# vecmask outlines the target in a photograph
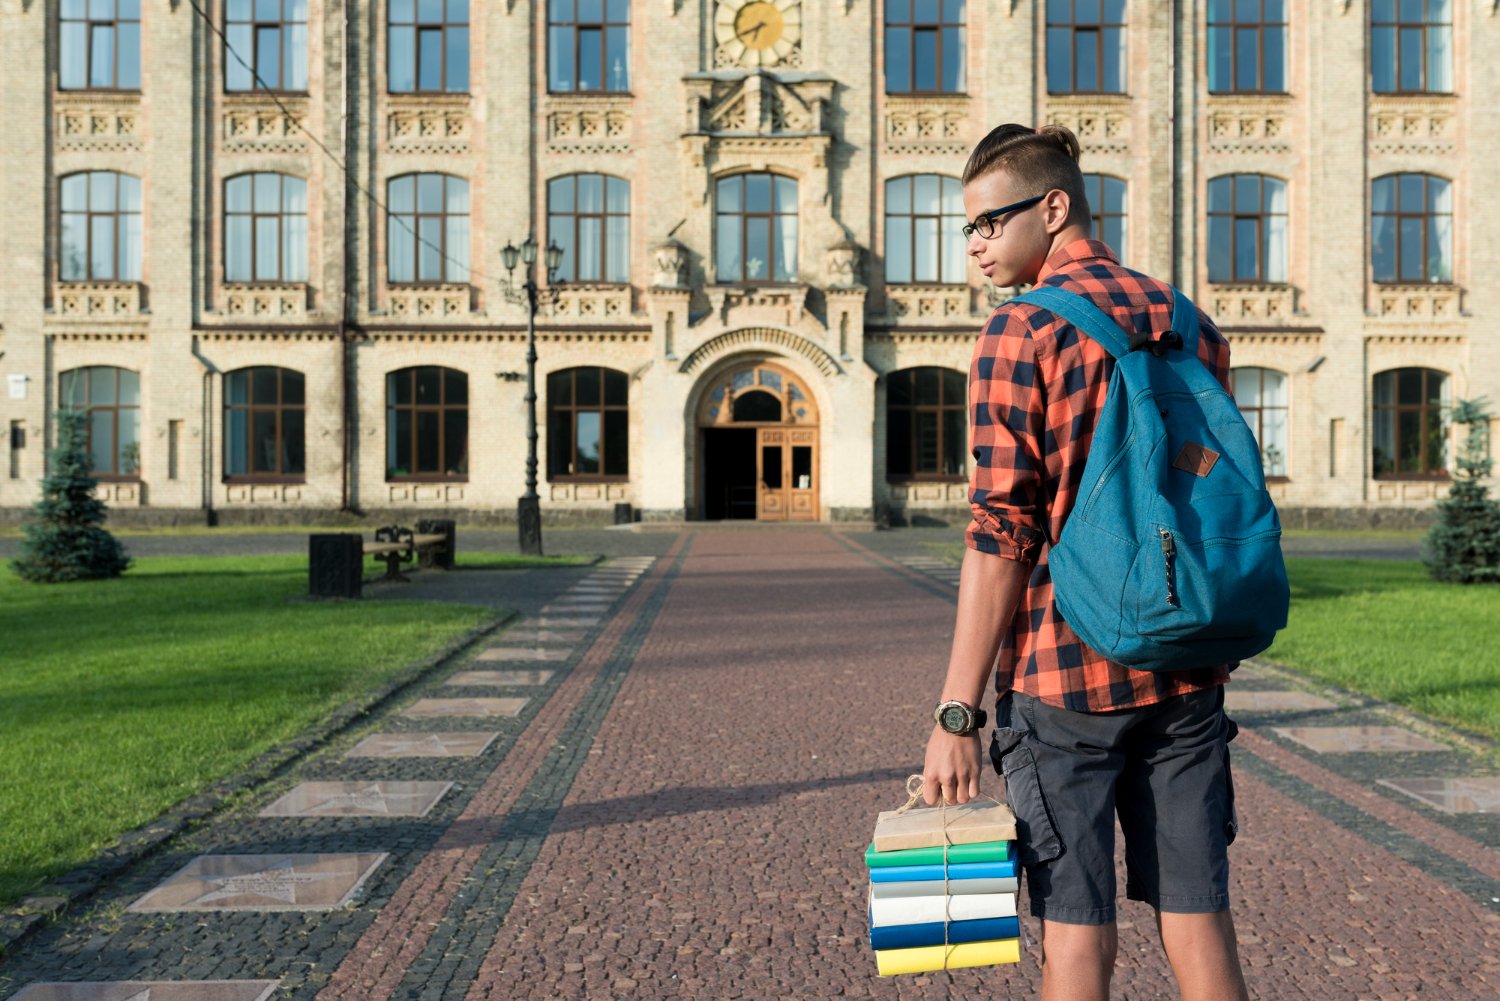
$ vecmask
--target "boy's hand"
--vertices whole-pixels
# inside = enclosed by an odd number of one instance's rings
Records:
[[[980,768],[980,740],[977,732],[964,736],[952,735],[935,725],[927,746],[923,771],[923,796],[927,805],[932,806],[944,801],[950,804],[965,804],[979,795]]]

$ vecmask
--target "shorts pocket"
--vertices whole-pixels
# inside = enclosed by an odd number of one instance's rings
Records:
[[[1238,832],[1238,821],[1231,765],[1231,756],[1228,744],[1238,733],[1238,726],[1226,716],[1226,739],[1222,746],[1224,778],[1226,793],[1225,836],[1227,845],[1233,844]]]
[[[1017,822],[1018,860],[1023,865],[1031,865],[1057,858],[1063,851],[1063,846],[1057,834],[1054,820],[1042,790],[1032,749],[1024,740],[1025,732],[998,727],[994,732],[990,750],[992,761],[1006,779],[1006,795]]]

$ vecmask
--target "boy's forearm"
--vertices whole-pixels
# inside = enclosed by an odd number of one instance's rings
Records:
[[[1031,570],[1031,565],[967,549],[963,560],[953,645],[940,700],[957,699],[975,708],[981,704],[1002,638],[1010,623]]]

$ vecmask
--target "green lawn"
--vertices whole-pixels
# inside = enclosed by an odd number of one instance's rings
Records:
[[[88,859],[119,836],[222,777],[234,773],[268,748],[300,732],[337,706],[381,686],[386,679],[484,621],[490,612],[465,606],[407,601],[317,603],[291,600],[306,592],[306,556],[143,558],[118,580],[42,586],[23,583],[0,563],[0,631],[5,643],[0,672],[0,905],[13,900],[49,877]],[[471,553],[463,564],[495,559]]]

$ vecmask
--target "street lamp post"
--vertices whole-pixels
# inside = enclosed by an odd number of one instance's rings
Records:
[[[537,394],[535,376],[537,356],[535,334],[535,318],[540,306],[555,303],[558,291],[553,276],[561,261],[563,250],[551,241],[545,251],[545,265],[548,281],[547,288],[538,287],[534,279],[534,267],[539,249],[534,238],[529,235],[520,248],[508,243],[501,251],[502,260],[507,272],[507,281],[500,291],[508,301],[526,306],[528,312],[527,390],[525,398],[528,410],[527,425],[528,452],[527,457],[526,491],[518,501],[517,515],[520,550],[522,554],[541,556],[543,551],[537,474],[538,466],[538,433],[536,411]],[[524,264],[525,283],[519,288],[515,286],[513,273],[518,261]]]

